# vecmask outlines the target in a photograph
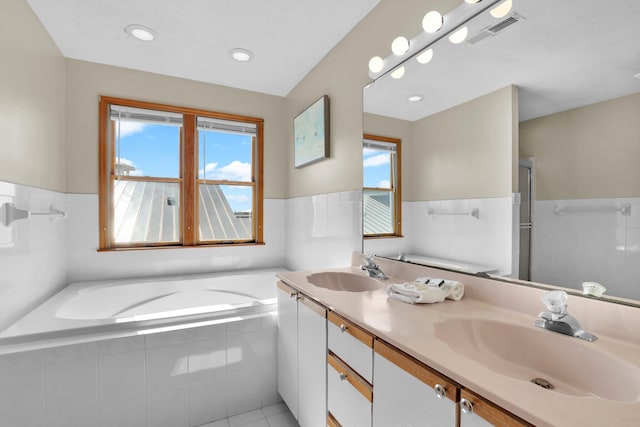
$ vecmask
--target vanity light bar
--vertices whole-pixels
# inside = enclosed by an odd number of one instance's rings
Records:
[[[443,17],[443,23],[442,28],[433,33],[421,32],[410,40],[408,50],[402,55],[391,54],[385,58],[375,57],[375,73],[369,68],[369,76],[375,80],[393,72],[401,67],[407,62],[412,59],[414,55],[427,49],[442,39],[448,37],[463,27],[472,20],[497,4],[506,0],[484,0],[476,3],[472,3],[464,2]]]

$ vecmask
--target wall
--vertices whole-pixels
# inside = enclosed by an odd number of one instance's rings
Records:
[[[513,191],[514,155],[517,151],[517,139],[514,140],[514,128],[517,132],[517,115],[514,115],[514,104],[517,112],[517,88],[509,86],[497,91],[415,122],[412,164],[415,200],[427,201],[510,196]]]
[[[502,275],[516,274],[517,235],[514,231],[514,221],[518,206],[513,203],[512,193],[514,187],[515,161],[518,151],[517,88],[510,86],[505,88],[420,120],[410,123],[395,119],[367,114],[364,121],[366,131],[406,139],[409,155],[403,153],[403,233],[405,237],[401,239],[369,239],[364,242],[364,252],[396,256],[400,252],[481,265],[497,270]],[[480,213],[477,219],[469,215],[433,215],[428,212],[469,212],[476,207]]]
[[[606,286],[609,294],[639,300],[640,294],[636,281],[640,274],[640,185],[640,170],[637,166],[637,160],[640,156],[640,94],[634,94],[530,120],[520,124],[520,158],[534,158],[535,197],[532,207],[531,277],[533,281],[561,284],[579,289],[583,281],[597,281]],[[619,207],[626,204],[630,205],[630,216],[612,212],[555,213],[556,207],[574,209],[607,209]]]
[[[60,191],[65,189],[65,60],[26,2],[22,0],[3,0],[0,18],[0,55],[2,62],[0,69],[0,127],[3,137],[0,143],[0,180]]]
[[[74,60],[67,60],[67,121],[69,140],[67,145],[68,239],[68,269],[70,282],[77,281],[154,275],[179,274],[274,266],[281,266],[285,264],[285,174],[284,133],[283,118],[284,98],[145,72]],[[115,252],[97,252],[98,242],[98,143],[98,103],[100,95],[112,96],[184,106],[259,117],[264,119],[264,163],[264,221],[265,245],[224,248],[192,248]]]
[[[0,127],[4,135],[0,142],[0,204],[6,202],[15,203],[18,208],[37,211],[48,211],[51,205],[58,209],[65,209],[64,196],[52,190],[62,191],[65,185],[65,60],[25,1],[4,0],[0,17],[0,55],[2,62],[0,69]],[[60,220],[52,223],[46,217],[35,217],[29,220],[17,222],[13,230],[0,225],[0,235],[6,238],[0,252],[0,330],[66,284],[65,237],[64,223]]]
[[[97,166],[98,162],[98,104],[100,95],[163,103],[228,113],[245,115],[263,118],[265,123],[264,148],[264,189],[266,198],[285,198],[285,154],[284,143],[286,136],[284,125],[284,98],[280,97],[145,72],[68,59],[67,64],[67,126],[68,132],[67,155],[67,192],[97,194],[98,190]]]
[[[520,158],[535,157],[536,179],[536,200],[585,199],[615,197],[640,197],[640,170],[637,166],[637,160],[640,156],[640,93],[639,93],[526,121],[520,124]]]

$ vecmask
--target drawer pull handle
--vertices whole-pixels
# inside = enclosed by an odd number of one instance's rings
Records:
[[[473,403],[468,400],[463,398],[460,400],[460,404],[462,412],[469,414],[473,413],[474,408],[473,407]]]
[[[347,378],[347,374],[342,372],[340,372],[339,377],[341,381],[345,381]]]
[[[341,324],[340,327],[340,329],[342,333],[346,332],[348,328],[347,325],[343,324]]]
[[[446,395],[446,388],[443,386],[439,384],[436,384],[434,387],[434,391],[437,397],[441,399],[445,397]]]

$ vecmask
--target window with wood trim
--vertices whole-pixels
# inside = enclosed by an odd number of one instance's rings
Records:
[[[263,243],[262,222],[262,153],[263,119],[117,98],[101,97],[100,104],[99,150],[100,158],[100,249],[164,247]]]
[[[363,234],[365,238],[382,237],[398,237],[402,235],[401,224],[401,139],[365,134],[363,141]]]

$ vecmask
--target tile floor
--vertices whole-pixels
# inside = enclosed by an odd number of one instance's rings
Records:
[[[234,416],[229,418],[206,424],[199,427],[299,427],[297,422],[283,402],[277,404]]]

